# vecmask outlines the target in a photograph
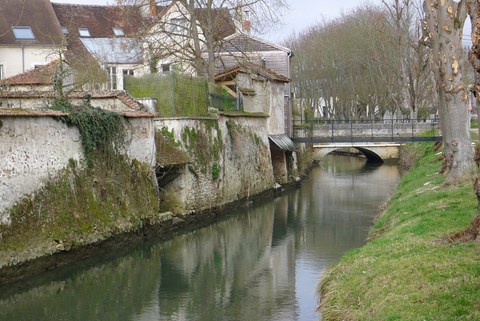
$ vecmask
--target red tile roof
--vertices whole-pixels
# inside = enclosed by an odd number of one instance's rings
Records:
[[[83,99],[87,94],[92,99],[118,99],[123,102],[126,106],[134,111],[140,111],[144,106],[136,100],[127,93],[123,91],[94,91],[90,92],[82,91],[73,91],[69,93],[68,92],[67,97],[71,99]],[[43,99],[47,98],[52,99],[58,95],[55,91],[44,91],[40,92],[30,91],[0,91],[0,98],[22,99]]]
[[[55,72],[56,68],[60,61],[54,61],[50,63],[39,67],[21,74],[15,75],[0,81],[0,85],[52,85]]]
[[[119,28],[123,30],[125,37],[134,37],[139,34],[143,27],[145,22],[138,7],[130,6],[111,6],[66,4],[52,3],[53,8],[56,15],[61,26],[68,29],[68,34],[66,37],[68,50],[66,54],[69,59],[73,57],[77,59],[90,56],[90,55],[80,39],[78,28],[88,28],[91,38],[111,38],[116,37],[112,28]]]
[[[235,66],[227,70],[217,74],[215,77],[215,81],[220,81],[218,82],[234,79],[237,74],[240,73],[253,74],[258,75],[266,79],[287,83],[291,81],[289,79],[281,75],[270,69],[251,63],[244,62],[240,65]]]

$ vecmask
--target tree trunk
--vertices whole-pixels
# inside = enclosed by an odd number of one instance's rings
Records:
[[[463,180],[471,170],[473,162],[473,156],[468,125],[468,95],[463,83],[461,57],[463,25],[467,15],[467,10],[465,1],[456,2],[452,0],[424,0],[425,17],[424,22],[424,36],[422,41],[428,44],[431,50],[431,61],[439,99],[439,107],[444,145],[445,167],[447,176],[446,184],[454,184]]]

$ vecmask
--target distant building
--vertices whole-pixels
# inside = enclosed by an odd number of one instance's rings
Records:
[[[19,74],[50,62],[59,58],[59,54],[65,49],[64,39],[59,24],[49,0],[0,0],[0,79]]]

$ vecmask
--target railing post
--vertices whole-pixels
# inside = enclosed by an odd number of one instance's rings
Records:
[[[416,120],[412,119],[411,118],[412,128],[412,141],[413,141],[415,136],[414,129],[414,121]]]
[[[371,130],[371,135],[373,141],[374,133],[374,118],[371,119],[372,123]]]
[[[391,121],[391,135],[392,141],[393,143],[394,133],[394,120],[392,116]]]
[[[350,119],[350,127],[351,133],[350,137],[351,135],[350,139],[351,137],[351,142],[353,142],[353,119]]]
[[[334,137],[334,119],[331,119],[331,141],[333,141]]]

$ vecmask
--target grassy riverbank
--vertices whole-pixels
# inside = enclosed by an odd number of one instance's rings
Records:
[[[338,264],[329,269],[320,284],[321,308],[325,320],[480,320],[480,242],[464,243],[449,243],[448,236],[467,227],[475,215],[477,205],[471,181],[459,186],[446,187],[442,186],[444,179],[438,172],[440,166],[439,155],[430,144],[419,144],[414,147],[417,153],[422,155],[411,170],[402,179],[386,210],[378,220],[371,231],[369,243],[365,246],[347,253]]]

